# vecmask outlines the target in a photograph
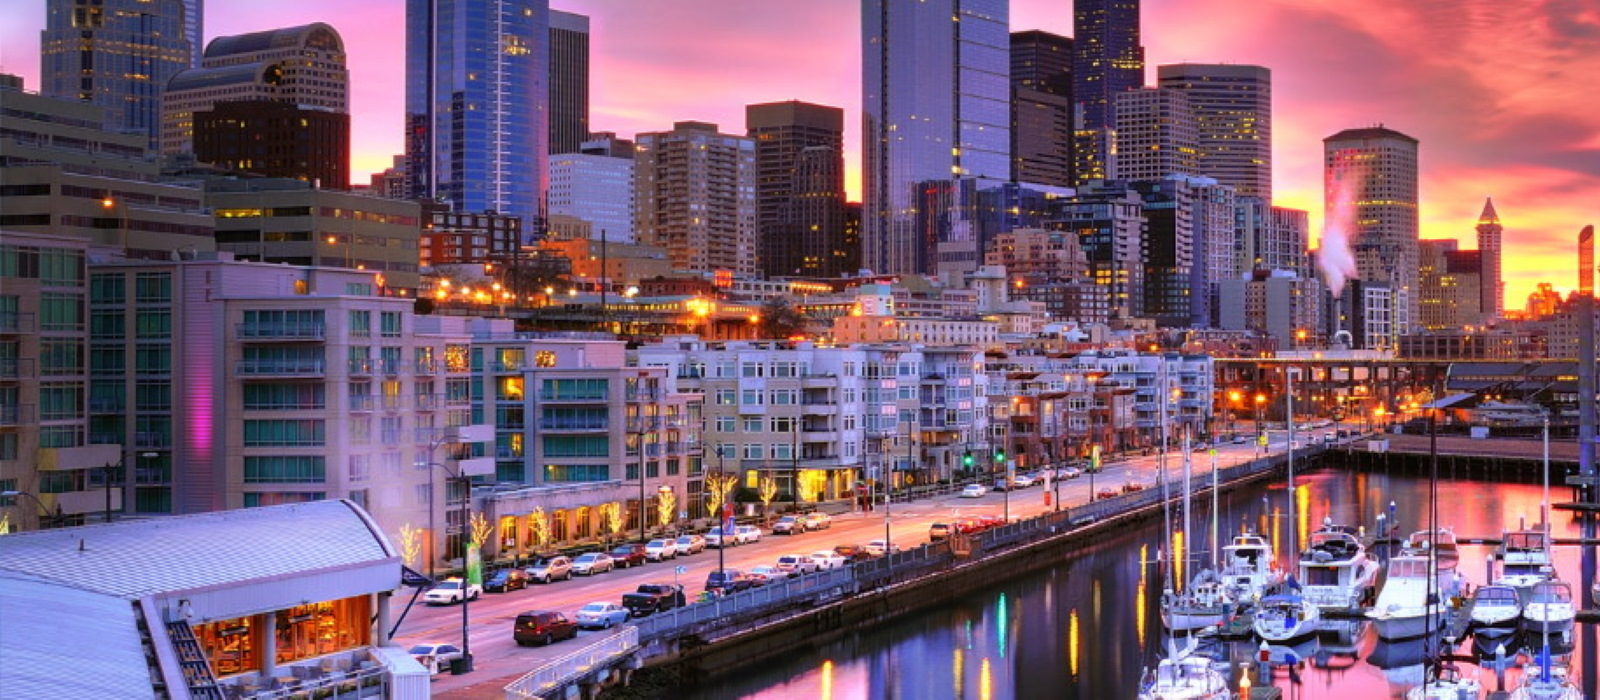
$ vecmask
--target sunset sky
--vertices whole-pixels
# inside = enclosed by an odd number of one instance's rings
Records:
[[[1486,196],[1492,196],[1505,228],[1507,308],[1520,308],[1536,281],[1550,281],[1559,289],[1573,288],[1576,233],[1600,215],[1600,0],[1143,0],[1143,31],[1151,80],[1158,64],[1186,61],[1261,64],[1273,70],[1275,203],[1311,211],[1314,233],[1322,221],[1321,139],[1342,129],[1381,124],[1421,140],[1423,237],[1458,237],[1473,248],[1473,228]],[[554,7],[591,16],[591,128],[630,135],[689,119],[716,122],[727,132],[743,132],[743,105],[791,98],[846,108],[846,155],[852,199],[859,197],[860,9],[857,0],[671,0],[563,0]],[[402,150],[404,1],[395,0],[207,0],[206,38],[318,21],[332,24],[345,38],[353,80],[354,176],[360,182]],[[0,0],[0,71],[24,75],[28,89],[37,90],[39,30],[44,26],[44,0]],[[1072,34],[1071,0],[1012,0],[1011,27]]]

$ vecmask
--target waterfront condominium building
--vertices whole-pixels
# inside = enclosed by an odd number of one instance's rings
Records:
[[[1072,67],[1073,99],[1081,113],[1075,126],[1077,130],[1075,146],[1078,182],[1107,177],[1115,149],[1110,133],[1116,128],[1116,94],[1143,87],[1145,62],[1140,29],[1140,0],[1074,0],[1074,58]]]
[[[153,150],[159,145],[162,93],[171,77],[192,66],[194,45],[200,31],[198,11],[190,21],[190,10],[198,10],[201,0],[46,0],[46,27],[41,33],[40,77],[44,96],[91,102],[107,109],[112,128],[144,134],[147,147]]]
[[[555,10],[550,10],[549,68],[550,72],[549,92],[550,96],[549,153],[555,154],[576,152],[589,135],[589,85],[590,25],[588,16]]]
[[[1232,188],[1241,196],[1258,196],[1270,203],[1272,191],[1271,71],[1265,67],[1249,65],[1183,63],[1158,67],[1159,87],[1180,92],[1187,97],[1198,132],[1199,158],[1198,172]]]
[[[1014,168],[1012,179],[1019,182],[1065,187],[1072,187],[1072,155],[1073,123],[1072,78],[1073,42],[1071,38],[1036,30],[1010,34],[1010,79],[1012,90],[1012,153]]]
[[[639,243],[665,248],[674,270],[701,272],[727,271],[739,276],[759,274],[757,229],[755,141],[745,137],[719,133],[715,124],[687,121],[675,123],[672,131],[641,133],[636,136],[635,169],[635,232]]]
[[[614,138],[602,138],[581,143],[579,152],[556,153],[551,156],[548,209],[551,218],[566,216],[588,223],[589,237],[600,239],[602,231],[607,242],[635,243],[635,169],[634,150],[631,143],[622,148],[613,148]]]
[[[1504,285],[1502,275],[1502,241],[1503,229],[1491,199],[1487,199],[1476,227],[1477,242],[1482,258],[1482,299],[1480,307],[1485,323],[1493,322],[1503,316],[1504,306]]]
[[[948,207],[959,207],[959,188],[947,184],[956,179],[1008,180],[1011,174],[1008,3],[1004,0],[937,0],[916,3],[870,0],[862,3],[863,87],[863,267],[882,274],[929,273],[942,266],[974,270],[983,258],[976,231],[963,212],[941,213]],[[948,261],[939,246],[951,245]]]
[[[1353,249],[1359,279],[1390,283],[1397,303],[1403,299],[1408,305],[1403,314],[1396,313],[1395,320],[1420,318],[1416,307],[1420,298],[1418,272],[1419,221],[1418,216],[1418,140],[1382,126],[1344,130],[1324,139],[1325,175],[1325,215],[1329,221],[1349,221],[1348,239]],[[1409,329],[1401,325],[1401,333]]]
[[[522,217],[526,231],[541,229],[549,132],[549,68],[550,12],[547,0],[406,0],[406,150],[410,193],[414,198],[441,199],[460,211],[490,211]]]
[[[181,71],[166,84],[162,102],[161,153],[170,154],[195,152],[196,116],[226,102],[280,102],[287,110],[305,112],[307,121],[318,117],[316,113],[348,114],[349,75],[342,38],[332,26],[319,23],[216,38],[207,45],[199,67]],[[231,126],[233,131],[247,131],[256,137],[267,132],[247,120]],[[345,139],[348,143],[348,119],[344,121]],[[307,124],[307,139],[316,132]],[[337,185],[342,187],[348,180],[347,174]],[[343,168],[348,169],[348,153]]]
[[[1153,181],[1175,175],[1193,176],[1199,173],[1199,137],[1194,116],[1187,97],[1179,91],[1157,88],[1139,88],[1116,94],[1114,101],[1117,111],[1115,126],[1116,156],[1113,171],[1116,179]]]
[[[762,272],[769,277],[789,276],[836,277],[855,272],[859,266],[859,251],[845,248],[844,213],[843,109],[793,101],[746,106],[747,135],[755,141],[758,225]]]

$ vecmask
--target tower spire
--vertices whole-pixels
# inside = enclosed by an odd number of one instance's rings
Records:
[[[1480,224],[1498,224],[1499,220],[1492,202],[1492,198],[1486,198],[1486,203],[1478,222]]]

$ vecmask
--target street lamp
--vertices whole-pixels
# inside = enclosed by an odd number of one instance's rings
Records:
[[[55,526],[63,516],[58,503],[56,511],[53,515],[49,508],[32,493],[16,490],[8,490],[0,492],[0,497],[9,498],[20,496],[26,497],[37,505],[41,513],[40,530]]]
[[[1235,426],[1236,413],[1238,409],[1238,405],[1242,397],[1241,391],[1233,390],[1228,391],[1229,405],[1228,421],[1229,429],[1229,438],[1231,439],[1236,431]]]
[[[433,547],[437,543],[432,482],[432,467],[436,467],[445,473],[447,486],[453,482],[459,482],[463,497],[460,540],[462,561],[461,597],[462,615],[462,673],[474,670],[470,650],[469,613],[471,574],[470,563],[471,479],[458,464],[454,472],[445,463],[430,461],[429,509],[429,579],[434,579],[437,556]],[[428,455],[431,461],[439,447],[456,441],[448,432],[441,432],[430,439]]]
[[[1257,393],[1254,399],[1256,416],[1255,420],[1257,432],[1256,437],[1256,455],[1259,459],[1263,447],[1262,443],[1266,433],[1263,427],[1263,412],[1266,399],[1265,394]]]

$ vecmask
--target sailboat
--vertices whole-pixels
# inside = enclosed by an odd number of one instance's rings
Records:
[[[1147,669],[1141,681],[1138,700],[1230,700],[1234,697],[1226,676],[1214,666],[1213,660],[1196,653],[1197,639],[1191,638],[1187,646],[1180,650],[1174,642],[1169,642],[1169,654],[1153,669]]]
[[[1512,586],[1525,596],[1531,593],[1537,583],[1548,580],[1554,576],[1554,569],[1550,546],[1549,479],[1549,441],[1548,420],[1543,426],[1543,499],[1541,505],[1541,522],[1538,529],[1524,529],[1514,532],[1506,532],[1495,556],[1501,563],[1501,573],[1495,584]]]
[[[1462,671],[1456,664],[1440,664],[1430,669],[1423,685],[1408,690],[1405,696],[1406,700],[1477,700],[1483,696],[1484,688],[1473,673]]]
[[[1180,592],[1170,587],[1162,594],[1161,617],[1164,625],[1172,631],[1188,631],[1225,625],[1235,607],[1227,595],[1221,580],[1214,569],[1206,568],[1198,572]],[[1184,524],[1183,531],[1186,541],[1192,541],[1190,524],[1191,466],[1187,430],[1185,430],[1183,466],[1184,494]],[[1214,505],[1211,517],[1215,520],[1217,511]],[[1216,480],[1216,470],[1213,464],[1212,479]],[[1212,539],[1214,553],[1216,537],[1214,533]],[[1213,496],[1217,493],[1213,483]],[[1217,556],[1213,553],[1213,564]]]

